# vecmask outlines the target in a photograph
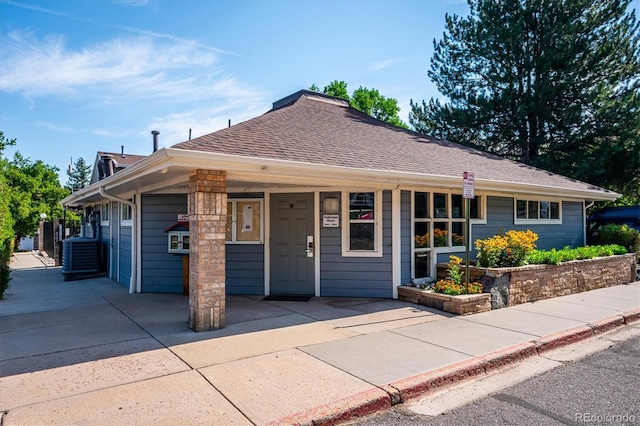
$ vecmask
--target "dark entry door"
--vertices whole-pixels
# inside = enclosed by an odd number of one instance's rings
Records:
[[[271,195],[270,247],[271,251],[270,272],[270,293],[274,295],[283,294],[314,295],[315,291],[314,274],[314,257],[317,253],[314,246],[308,254],[309,246],[309,238],[313,238],[313,225],[314,217],[313,194],[275,194]]]

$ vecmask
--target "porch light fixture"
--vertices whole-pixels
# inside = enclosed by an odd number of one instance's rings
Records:
[[[336,197],[328,197],[323,199],[323,214],[338,214],[339,212],[339,199]]]

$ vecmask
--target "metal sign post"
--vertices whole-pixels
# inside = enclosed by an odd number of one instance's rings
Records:
[[[463,197],[465,200],[465,256],[466,260],[465,269],[465,273],[466,293],[469,294],[469,274],[470,252],[470,200],[475,197],[474,190],[474,183],[475,177],[473,172],[463,172]]]

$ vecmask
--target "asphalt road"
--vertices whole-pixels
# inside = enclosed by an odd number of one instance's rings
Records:
[[[403,404],[394,407],[387,411],[349,424],[363,426],[408,425],[547,425],[606,424],[640,425],[640,337],[636,336],[621,342],[612,342],[608,348],[573,362],[568,362],[541,375],[529,379],[441,415],[429,416],[417,414]],[[457,397],[454,392],[450,397]]]

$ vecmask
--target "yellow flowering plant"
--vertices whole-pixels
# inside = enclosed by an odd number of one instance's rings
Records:
[[[508,230],[504,235],[498,234],[484,240],[479,239],[475,241],[475,246],[478,252],[478,261],[481,267],[506,267],[521,266],[527,263],[527,257],[537,248],[535,243],[538,239],[538,235],[534,232],[529,230],[525,231]]]
[[[434,292],[452,295],[471,294],[475,294],[482,293],[483,289],[482,284],[478,282],[469,282],[468,293],[467,292],[467,288],[463,279],[464,273],[460,267],[462,259],[454,255],[451,254],[447,269],[448,275],[446,279],[439,280],[432,288]]]

